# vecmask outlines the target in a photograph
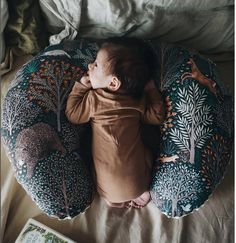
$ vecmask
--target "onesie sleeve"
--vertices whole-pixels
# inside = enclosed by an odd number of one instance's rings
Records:
[[[146,91],[146,105],[142,118],[143,123],[146,123],[155,125],[159,125],[163,123],[165,116],[165,108],[164,104],[163,99],[160,93],[156,88],[153,88]]]
[[[70,121],[75,124],[79,124],[84,123],[89,121],[92,114],[92,110],[93,106],[92,101],[92,90],[79,82],[75,82],[75,83],[70,94],[69,94],[66,107],[66,111],[65,112],[68,119]]]

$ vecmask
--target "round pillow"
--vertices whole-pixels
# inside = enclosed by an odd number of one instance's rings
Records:
[[[195,209],[199,208],[207,200],[221,180],[229,162],[232,150],[233,135],[232,108],[232,98],[228,92],[220,81],[220,77],[215,64],[210,60],[179,47],[163,44],[153,43],[153,47],[159,60],[158,69],[158,78],[160,82],[160,88],[164,97],[166,105],[166,118],[161,129],[161,136],[160,151],[154,163],[151,187],[151,196],[155,205],[165,214],[169,217],[173,217],[177,218],[189,214]]]
[[[91,154],[90,150],[91,138],[90,128],[88,124],[84,124],[77,126],[70,123],[65,116],[65,108],[67,97],[75,81],[80,79],[87,67],[87,64],[93,60],[96,55],[97,48],[97,44],[84,41],[61,44],[48,47],[23,66],[18,72],[15,78],[11,83],[5,98],[2,111],[2,125],[1,132],[9,159],[14,170],[16,179],[24,188],[39,207],[47,214],[61,219],[74,217],[85,210],[91,204],[93,197],[94,187],[91,170]]]

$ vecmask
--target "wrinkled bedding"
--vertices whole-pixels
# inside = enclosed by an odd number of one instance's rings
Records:
[[[211,53],[226,51],[232,51],[234,43],[234,10],[233,1],[207,1],[203,0],[193,1],[175,1],[171,0],[167,1],[149,1],[145,0],[139,1],[135,0],[104,1],[100,0],[96,1],[92,0],[79,1],[59,0],[39,0],[44,14],[48,20],[48,27],[53,34],[50,38],[50,44],[56,44],[65,39],[74,39],[77,34],[79,37],[102,38],[114,35],[123,36],[135,36],[143,38],[157,38],[161,41],[184,44],[186,46]],[[64,11],[64,7],[71,10],[69,11]],[[58,33],[59,28],[61,32]]]
[[[107,1],[99,0],[49,0],[39,0],[42,12],[47,23],[47,29],[51,34],[50,43],[55,44],[64,39],[73,39],[77,37],[89,37],[104,38],[112,35],[137,36],[145,38],[151,38],[173,43],[179,43],[190,48],[209,54],[210,58],[218,65],[222,79],[228,89],[233,93],[234,87],[234,59],[233,55],[234,45],[234,2],[230,0],[220,0],[210,1],[202,0],[194,1],[170,0],[166,1],[132,0]],[[179,219],[169,219],[164,215],[150,202],[147,207],[140,210],[128,209],[116,209],[108,208],[105,202],[97,196],[87,211],[71,220],[60,221],[46,216],[33,202],[13,176],[13,172],[3,147],[1,145],[1,235],[0,242],[7,243],[14,242],[27,220],[33,218],[78,242],[85,243],[154,243],[158,242],[163,243],[230,243],[234,242],[234,158],[231,158],[231,162],[223,180],[205,205],[192,214]],[[13,69],[4,75],[1,82],[1,100],[3,99],[9,84],[18,69],[33,56],[27,56],[14,57]]]

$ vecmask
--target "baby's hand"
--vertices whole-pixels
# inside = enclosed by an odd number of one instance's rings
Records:
[[[80,79],[80,81],[81,83],[87,87],[90,88],[92,87],[91,84],[90,80],[88,75],[84,76]]]

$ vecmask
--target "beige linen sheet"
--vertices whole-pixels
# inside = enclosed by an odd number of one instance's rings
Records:
[[[226,51],[232,51],[234,47],[234,0],[216,0],[212,1],[206,0],[167,0],[163,1],[147,0],[67,0],[39,0],[40,5],[47,24],[47,29],[53,34],[50,38],[50,44],[57,44],[64,39],[68,39],[72,40],[76,37],[97,38],[106,38],[112,36],[132,36],[151,39],[159,39],[160,41],[178,44],[180,43],[200,51],[207,51],[211,53]]]
[[[119,209],[109,208],[103,200],[96,196],[90,208],[84,213],[70,220],[65,220],[61,221],[49,217],[40,210],[17,182],[14,177],[10,164],[2,147],[1,148],[1,237],[0,242],[7,243],[13,243],[22,229],[28,218],[33,218],[78,242],[85,243],[191,243],[234,243],[234,160],[232,159],[224,178],[222,182],[204,206],[193,213],[180,219],[169,219],[158,210],[151,201],[147,207],[139,210],[135,209]],[[233,90],[233,55],[226,54],[213,56],[211,58],[216,61],[221,72],[223,81],[230,90]],[[15,59],[15,64],[12,71],[3,77],[1,84],[1,98],[3,98],[10,81],[14,76],[18,68],[31,57],[27,56]]]

